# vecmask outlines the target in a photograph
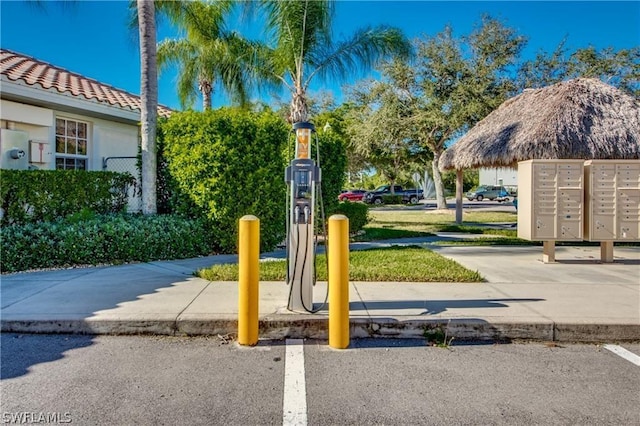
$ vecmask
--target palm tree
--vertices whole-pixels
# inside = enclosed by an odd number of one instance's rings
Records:
[[[154,2],[149,0],[137,0],[137,8],[139,35],[141,68],[141,140],[142,162],[141,178],[142,182],[142,214],[153,214],[157,213],[156,192],[157,161],[156,152],[156,131],[158,96],[158,89],[156,55],[156,41],[155,8]]]
[[[204,110],[211,108],[211,98],[214,87],[218,81],[233,98],[241,103],[245,102],[248,89],[251,85],[251,80],[248,75],[246,63],[256,46],[242,38],[238,33],[226,31],[223,25],[225,16],[231,9],[233,2],[229,0],[222,0],[212,3],[206,3],[197,1],[185,3],[182,13],[169,15],[170,19],[176,24],[184,28],[186,32],[185,38],[165,40],[158,45],[158,62],[161,68],[173,63],[179,66],[178,94],[183,107],[192,107],[198,93],[202,96]]]
[[[313,77],[342,79],[355,71],[369,69],[382,57],[392,54],[407,56],[410,51],[410,45],[400,30],[386,26],[370,27],[357,30],[350,38],[337,42],[332,41],[331,34],[335,2],[331,0],[299,0],[295,1],[261,0],[259,5],[264,14],[267,32],[272,38],[271,47],[266,54],[258,55],[258,68],[278,79],[292,94],[290,117],[291,123],[308,122],[307,92]]]

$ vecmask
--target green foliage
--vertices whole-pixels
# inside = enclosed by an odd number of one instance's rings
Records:
[[[570,54],[565,46],[566,40],[563,40],[552,53],[540,51],[534,59],[522,63],[519,68],[517,82],[519,89],[544,87],[568,79],[580,77],[598,78],[606,83],[619,88],[637,97],[640,93],[640,84],[637,79],[640,72],[640,46],[616,51],[611,47],[598,50],[592,46],[580,48]]]
[[[314,77],[321,78],[332,77],[338,79],[351,76],[356,72],[370,68],[381,58],[393,53],[405,56],[409,53],[410,46],[403,34],[397,29],[386,26],[370,27],[357,30],[351,37],[337,42],[331,39],[335,2],[327,0],[317,1],[270,1],[256,2],[264,12],[263,19],[266,25],[265,32],[269,37],[268,44],[272,47],[256,55],[259,69],[270,70],[292,92],[292,107],[290,111],[290,122],[308,122],[307,97],[306,93]]]
[[[318,131],[318,137],[320,156],[320,163],[322,179],[321,185],[322,193],[322,198],[327,216],[333,214],[338,208],[338,197],[345,181],[345,174],[347,163],[344,137],[336,132],[331,130],[327,131]]]
[[[233,1],[226,0],[211,2],[183,2],[182,13],[168,13],[174,24],[185,29],[184,38],[163,40],[158,46],[158,63],[161,70],[171,63],[179,67],[177,90],[182,107],[192,108],[196,98],[201,94],[203,101],[203,109],[211,109],[211,94],[218,86],[226,91],[232,99],[244,104],[253,79],[246,72],[254,47],[250,42],[241,37],[239,33],[226,30],[224,20],[233,5]]]
[[[346,202],[340,202],[334,213],[346,215],[349,219],[349,230],[351,234],[362,230],[369,220],[369,216],[368,214],[369,210],[367,205],[362,203]]]
[[[426,340],[429,345],[444,348],[448,348],[451,344],[455,337],[448,338],[448,324],[444,331],[442,325],[438,325],[430,328],[429,327],[425,327],[423,334]]]
[[[0,266],[1,272],[13,272],[39,268],[47,268],[80,265],[93,265],[194,257],[211,253],[213,245],[210,229],[202,220],[190,220],[171,215],[148,216],[128,215],[98,215],[80,220],[75,216],[68,220],[3,226],[0,230],[2,242],[2,261]]]
[[[95,212],[86,208],[84,208],[80,211],[75,213],[68,216],[67,215],[66,221],[69,223],[79,223],[85,221],[94,219],[96,216]]]
[[[379,172],[375,172],[377,173],[369,174],[363,173],[361,177],[362,185],[363,188],[369,190],[373,190],[382,185],[388,184],[388,180]]]
[[[181,191],[176,180],[171,174],[168,167],[168,162],[165,153],[166,147],[164,131],[167,119],[165,118],[159,118],[158,122],[156,143],[157,151],[157,183],[156,187],[157,193],[157,211],[161,214],[179,214],[188,217],[198,217],[203,215],[202,210],[198,208],[188,195]]]
[[[283,179],[285,164],[282,154],[290,131],[284,122],[269,110],[259,113],[232,108],[174,114],[163,124],[164,140],[164,153],[170,174],[175,181],[177,189],[209,220],[211,229],[215,229],[215,237],[220,249],[226,252],[235,252],[237,247],[237,222],[243,216],[249,214],[257,216],[261,221],[261,249],[266,252],[283,240],[285,231],[285,183]]]
[[[384,204],[402,204],[402,196],[400,195],[382,194],[382,199]]]
[[[454,37],[453,28],[447,27],[436,36],[423,37],[415,41],[416,57],[409,62],[395,58],[382,64],[378,69],[382,77],[379,81],[364,83],[354,89],[350,97],[351,107],[347,121],[355,154],[366,157],[368,166],[375,167],[392,184],[402,178],[402,170],[421,170],[428,159],[436,164],[449,143],[487,115],[515,91],[515,84],[510,73],[526,41],[513,30],[486,15],[467,37]],[[433,166],[432,171],[438,208],[446,207],[445,193],[438,168]]]
[[[465,169],[463,173],[463,191],[465,192],[471,190],[479,185],[479,169]],[[454,169],[453,171],[449,171],[442,174],[442,179],[444,187],[450,190],[455,194],[456,182],[456,172]]]
[[[2,178],[0,184],[0,204],[4,212],[2,224],[20,224],[44,221],[54,221],[79,212],[91,212],[101,214],[121,212],[126,208],[128,199],[127,192],[130,187],[135,185],[135,178],[127,173],[99,171],[45,170],[2,170]]]

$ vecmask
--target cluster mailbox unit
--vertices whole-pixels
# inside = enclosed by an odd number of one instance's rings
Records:
[[[584,231],[586,241],[601,241],[601,256],[603,261],[608,262],[613,261],[613,241],[640,241],[640,160],[590,160],[585,162],[586,204],[586,210]]]
[[[543,261],[546,263],[555,261],[555,241],[583,241],[584,189],[584,160],[529,160],[518,163],[518,237],[529,240],[543,241]]]
[[[640,241],[640,160],[529,160],[518,163],[518,237],[529,240],[543,241],[543,261],[546,263],[555,261],[555,241],[580,241],[584,240],[601,242],[601,261],[606,262],[613,262],[613,241]]]

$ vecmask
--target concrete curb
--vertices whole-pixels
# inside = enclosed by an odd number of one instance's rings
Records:
[[[607,342],[640,341],[640,327],[636,324],[587,324],[555,323],[551,321],[537,322],[490,322],[480,319],[399,319],[387,317],[369,318],[351,318],[350,323],[350,338],[411,338],[424,339],[428,335],[443,334],[457,341],[506,341],[519,340],[592,343]],[[2,333],[59,333],[101,335],[143,335],[198,336],[214,335],[233,336],[237,333],[237,318],[227,315],[212,315],[205,318],[193,318],[172,320],[164,319],[60,319],[41,319],[37,320],[3,319],[0,323]],[[260,339],[274,340],[290,338],[328,339],[328,318],[322,315],[295,316],[274,314],[259,320]]]

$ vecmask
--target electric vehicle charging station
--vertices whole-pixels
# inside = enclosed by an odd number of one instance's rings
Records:
[[[313,287],[315,283],[315,263],[316,247],[315,224],[321,180],[321,171],[318,164],[310,158],[312,135],[315,131],[313,124],[305,122],[293,124],[293,129],[295,133],[295,155],[289,166],[285,170],[285,180],[288,186],[287,225],[286,243],[287,247],[287,285],[291,285],[287,308],[292,311],[301,312],[313,312]]]

